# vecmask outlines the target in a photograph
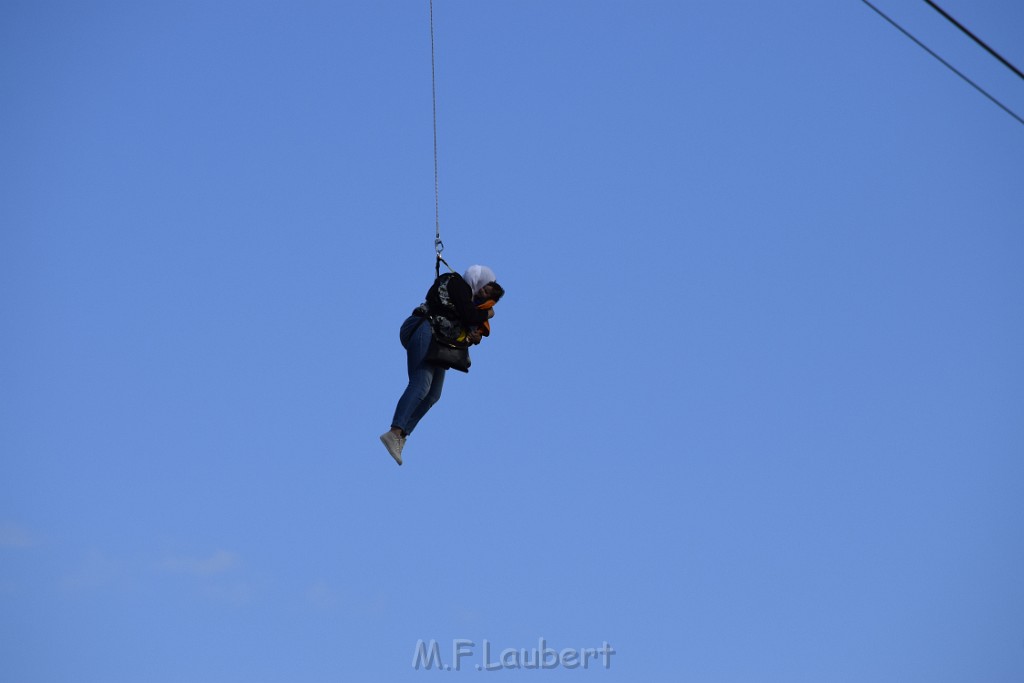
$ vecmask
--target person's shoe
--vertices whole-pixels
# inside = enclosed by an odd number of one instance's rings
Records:
[[[390,430],[380,436],[380,439],[387,449],[389,453],[397,463],[398,465],[402,465],[402,452],[405,441],[404,437],[397,436]]]

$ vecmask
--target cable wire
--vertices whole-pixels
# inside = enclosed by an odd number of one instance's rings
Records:
[[[435,240],[440,241],[439,224],[438,160],[437,125],[436,97],[435,52],[433,12],[433,0],[430,0],[429,8],[430,14],[431,61],[432,95],[433,132],[434,174],[435,196]]]
[[[1024,120],[1009,108],[994,97],[924,44],[896,22],[867,0],[860,0],[902,33],[940,62],[950,70],[973,87],[983,95],[1006,112],[1024,126]]]
[[[1024,80],[1024,74],[1012,64],[993,49],[935,3],[931,0],[925,0],[925,2],[937,11],[945,18],[1011,70],[1020,78]]]
[[[435,211],[435,239],[434,243],[436,255],[435,270],[435,277],[440,277],[440,267],[442,262],[451,272],[455,272],[442,256],[444,245],[440,237],[439,218],[438,142],[437,131],[436,84],[434,28],[433,13],[433,0],[430,0],[430,25],[431,47],[431,70],[432,92],[433,127],[434,165]]]

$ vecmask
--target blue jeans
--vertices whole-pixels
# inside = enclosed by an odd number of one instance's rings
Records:
[[[430,320],[415,316],[411,316],[403,322],[400,331],[400,340],[407,353],[409,383],[398,402],[392,422],[392,426],[402,429],[404,433],[411,434],[420,420],[441,396],[446,369],[425,361],[432,334]]]

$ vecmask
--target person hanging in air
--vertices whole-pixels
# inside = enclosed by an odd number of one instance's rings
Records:
[[[400,330],[400,340],[407,353],[407,363],[409,382],[396,407],[390,430],[381,435],[380,439],[398,465],[402,465],[402,453],[407,439],[421,419],[440,397],[447,368],[426,360],[432,339],[436,337],[439,342],[459,346],[479,344],[482,337],[489,335],[489,320],[494,314],[494,306],[504,293],[504,289],[497,283],[493,271],[485,266],[473,265],[461,276],[456,273],[447,273],[439,276],[428,290],[425,302],[416,308],[403,323]]]

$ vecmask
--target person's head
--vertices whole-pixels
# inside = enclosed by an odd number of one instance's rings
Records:
[[[483,286],[475,298],[480,301],[493,300],[496,304],[505,293],[503,287],[496,282],[492,281]]]
[[[487,285],[496,284],[496,278],[494,273],[490,268],[480,265],[473,265],[466,270],[463,278],[471,288],[474,299],[480,299],[481,292]],[[505,292],[501,290],[502,295]]]

